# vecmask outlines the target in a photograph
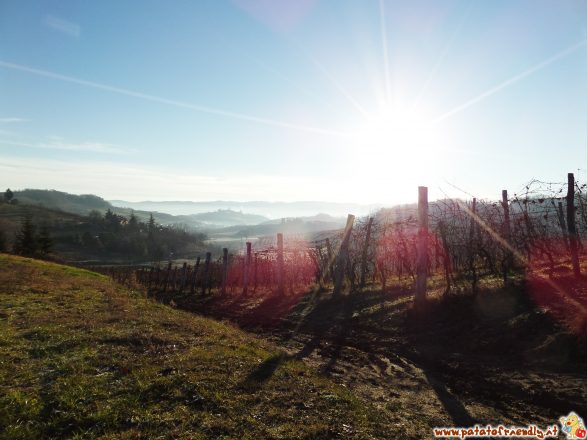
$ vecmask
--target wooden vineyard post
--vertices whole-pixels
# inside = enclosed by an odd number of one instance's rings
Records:
[[[177,282],[177,278],[178,268],[176,267],[174,267],[171,282],[171,291],[175,292],[176,290]]]
[[[504,239],[509,246],[511,246],[511,229],[510,214],[508,197],[508,193],[505,188],[502,192],[502,206],[504,213],[503,233]],[[508,273],[511,268],[513,261],[512,253],[510,248],[505,249],[505,254],[503,266],[503,278],[504,286],[507,282],[508,278]]]
[[[197,277],[199,269],[200,263],[200,257],[198,256],[195,263],[192,276],[190,294],[194,294],[196,290],[197,281]]]
[[[562,202],[558,202],[558,207],[557,212],[560,228],[561,226],[562,235],[566,250],[570,252],[570,248],[568,240],[568,234],[564,213],[563,206]]]
[[[148,279],[147,290],[150,291],[151,289],[154,273],[154,267],[151,266],[150,270],[149,271]]]
[[[503,231],[505,240],[509,244],[511,240],[510,214],[508,198],[508,193],[505,188],[502,192],[502,207],[504,211],[504,218]]]
[[[316,280],[319,286],[320,292],[323,288],[323,285],[325,273],[328,270],[324,264],[324,257],[322,253],[322,249],[319,245],[316,248],[316,255],[315,260],[317,269],[316,276]]]
[[[246,252],[244,269],[243,280],[243,294],[247,294],[250,275],[251,259],[251,242],[246,242]]]
[[[206,254],[204,267],[204,271],[202,285],[202,295],[205,295],[206,291],[206,290],[209,286],[210,270],[211,252],[207,252]]]
[[[185,288],[187,276],[187,264],[185,261],[183,264],[181,277],[180,292],[182,294]]]
[[[441,240],[442,248],[442,254],[443,264],[446,286],[445,291],[445,295],[449,293],[451,289],[451,268],[450,255],[448,243],[446,227],[445,223],[442,220],[438,222],[438,227]]]
[[[426,296],[428,268],[428,188],[421,185],[418,189],[418,221],[417,254],[417,268],[415,299],[416,306],[422,305],[426,300]]]
[[[576,278],[580,277],[580,269],[578,255],[578,248],[577,233],[575,219],[575,207],[574,203],[575,191],[575,182],[573,173],[568,173],[567,211],[567,225],[569,238],[570,250],[573,272]]]
[[[278,232],[277,237],[277,272],[278,292],[281,296],[284,292],[284,284],[285,280],[284,267],[284,255],[283,234]]]
[[[257,291],[258,281],[258,254],[256,251],[254,254],[254,278],[253,291],[255,292]]]
[[[170,279],[171,273],[171,268],[172,264],[173,263],[169,262],[167,267],[165,279],[164,292],[168,291],[167,290]]]
[[[326,238],[327,261],[327,265],[325,269],[325,272],[324,277],[327,276],[333,281],[334,281],[334,275],[333,271],[334,263],[334,259],[332,247],[331,243],[329,238]]]
[[[472,291],[475,292],[477,291],[477,286],[478,280],[475,263],[475,255],[477,251],[475,242],[477,234],[476,235],[477,225],[476,218],[477,214],[476,203],[476,198],[473,198],[471,212],[470,224],[469,237],[469,269],[471,273],[472,279]]]
[[[335,297],[340,295],[342,288],[344,273],[347,265],[348,257],[348,251],[351,233],[355,218],[353,214],[348,214],[347,221],[339,251],[336,260],[335,275],[333,295]]]
[[[222,278],[221,293],[224,294],[226,293],[226,286],[228,274],[228,250],[227,248],[223,248],[222,267]]]
[[[291,275],[289,280],[290,284],[290,291],[293,292],[296,284],[299,266],[298,268],[298,255],[297,250],[294,249],[292,253]]]
[[[162,271],[160,267],[157,267],[156,274],[156,278],[155,285],[156,289],[160,289],[161,288],[162,280]]]
[[[360,287],[363,288],[365,287],[367,267],[368,250],[369,248],[371,233],[372,224],[374,219],[370,217],[367,224],[366,234],[363,249],[362,255],[361,270]]]

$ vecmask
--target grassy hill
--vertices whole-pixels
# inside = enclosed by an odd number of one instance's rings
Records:
[[[203,224],[196,219],[185,216],[180,217],[160,212],[155,212],[136,210],[124,207],[116,207],[100,197],[91,194],[85,195],[76,195],[54,190],[26,189],[14,192],[14,196],[20,204],[24,204],[30,206],[36,206],[41,208],[84,216],[89,214],[93,211],[97,211],[103,214],[109,209],[115,213],[122,216],[129,217],[133,212],[139,220],[147,222],[151,213],[158,223],[166,225],[183,225],[193,228],[198,228]]]
[[[112,207],[110,203],[99,197],[94,195],[76,195],[54,190],[24,189],[26,190],[15,191],[14,195],[20,203],[32,205],[39,205],[81,215],[87,215],[90,211],[95,210],[103,212]]]
[[[108,220],[99,214],[84,216],[46,207],[41,205],[30,205],[20,202],[16,204],[0,203],[0,233],[3,237],[0,251],[12,249],[17,232],[21,229],[24,217],[29,217],[38,232],[44,226],[49,231],[53,244],[51,248],[51,257],[59,261],[76,262],[92,262],[118,264],[150,261],[168,257],[171,253],[177,258],[191,258],[209,251],[217,251],[216,247],[205,244],[205,235],[175,226],[165,226],[157,225],[149,239],[148,224],[140,223],[131,228],[129,222],[130,217],[113,216]]]
[[[0,439],[56,438],[191,438],[381,438],[387,436],[375,411],[344,389],[313,373],[302,362],[294,360],[278,361],[284,356],[274,346],[227,325],[156,303],[135,292],[126,290],[98,274],[66,266],[0,254]]]

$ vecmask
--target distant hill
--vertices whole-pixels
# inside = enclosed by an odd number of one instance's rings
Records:
[[[312,216],[307,216],[288,218],[282,218],[269,220],[263,223],[264,225],[273,224],[281,224],[293,221],[301,221],[307,223],[334,223],[344,225],[346,221],[346,217],[341,216],[339,217],[335,217],[324,213],[320,213]]]
[[[15,191],[14,196],[22,204],[37,206],[79,215],[87,215],[92,211],[97,211],[103,214],[109,209],[115,213],[128,218],[132,213],[141,221],[148,221],[151,213],[158,223],[165,225],[185,226],[191,229],[200,229],[204,227],[215,227],[215,228],[239,225],[259,224],[270,219],[265,216],[246,213],[230,209],[216,209],[210,212],[201,212],[189,214],[175,215],[165,212],[160,212],[160,209],[141,209],[137,206],[114,205],[100,197],[95,195],[77,195],[54,190],[27,189],[19,191]],[[150,208],[160,208],[160,206],[153,206]]]
[[[265,222],[270,219],[264,216],[253,214],[249,214],[238,211],[239,212],[229,209],[220,209],[216,211],[189,215],[190,218],[208,225],[226,226],[243,225],[253,225]]]
[[[26,189],[19,191],[14,191],[14,196],[21,203],[32,205],[38,205],[53,209],[58,209],[66,212],[84,215],[88,214],[91,210],[97,210],[101,212],[113,207],[110,203],[98,196],[89,194],[87,195],[76,195],[54,190]]]
[[[41,204],[28,204],[20,198],[17,204],[0,203],[0,251],[13,249],[17,233],[21,230],[24,218],[29,217],[37,233],[43,227],[48,230],[52,242],[51,255],[65,261],[91,261],[103,263],[125,263],[151,261],[157,261],[171,257],[178,258],[194,257],[206,251],[218,251],[215,247],[206,243],[204,234],[171,225],[156,224],[153,230],[149,231],[146,222],[140,220],[133,225],[129,220],[130,216],[97,214],[83,215],[46,207]]]
[[[191,229],[197,229],[202,226],[201,222],[189,216],[175,216],[166,213],[135,210],[131,208],[113,206],[111,203],[96,195],[77,195],[54,190],[27,189],[14,192],[14,197],[22,204],[43,207],[52,210],[58,210],[67,213],[82,215],[87,215],[92,211],[97,211],[103,214],[109,209],[115,213],[128,218],[133,212],[140,221],[148,221],[151,213],[158,224],[167,225],[185,226]]]
[[[119,200],[110,200],[111,204],[118,207],[126,207],[138,210],[163,212],[175,215],[188,215],[220,210],[230,210],[251,213],[274,219],[313,216],[319,213],[324,213],[336,217],[345,217],[349,213],[357,215],[365,215],[377,211],[382,205],[368,204],[321,202],[312,201],[280,202],[248,201],[249,202],[226,201],[195,202],[189,201],[153,201],[131,202]]]
[[[319,232],[339,229],[345,225],[346,214],[364,215],[376,210],[375,205],[367,205],[313,202],[233,202],[229,201],[203,202],[128,202],[117,200],[109,202],[96,195],[76,195],[54,190],[27,189],[13,192],[21,204],[35,206],[53,211],[56,216],[60,212],[86,216],[95,210],[103,215],[108,210],[127,218],[134,214],[139,221],[147,222],[151,214],[157,223],[166,226],[178,226],[192,231],[203,232],[214,242],[231,247],[231,242],[242,237],[261,237],[278,233],[309,235]],[[4,228],[11,237],[15,228],[14,224],[7,224]]]
[[[216,232],[217,235],[222,235],[225,237],[232,237],[236,238],[245,237],[256,237],[269,236],[278,233],[291,234],[309,236],[317,232],[336,230],[344,227],[346,219],[341,217],[337,218],[321,214],[317,216],[272,220],[258,225],[236,226],[225,228]]]
[[[20,230],[22,221],[25,215],[30,215],[34,224],[39,225],[48,225],[52,226],[57,225],[63,229],[75,230],[80,225],[84,223],[84,217],[78,214],[70,213],[64,211],[52,209],[37,205],[28,205],[20,201],[16,205],[0,203],[0,234],[4,234],[5,244],[6,248],[12,248],[12,244],[17,233]],[[60,234],[53,230],[51,231],[53,235],[59,241]]]

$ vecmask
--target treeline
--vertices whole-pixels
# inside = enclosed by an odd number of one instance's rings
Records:
[[[104,251],[121,255],[127,260],[134,261],[143,260],[160,261],[189,255],[202,247],[206,238],[205,234],[192,232],[178,226],[164,226],[156,223],[152,215],[147,222],[142,222],[132,213],[129,218],[113,213],[109,208],[104,215],[97,211],[90,212],[87,226],[77,234],[69,236],[70,240],[94,251]]]
[[[83,216],[23,203],[15,203],[5,195],[0,206],[0,252],[11,252],[21,255],[75,262],[89,261],[109,263],[133,263],[156,262],[180,258],[193,258],[206,250],[205,241],[207,237],[203,234],[190,231],[186,228],[177,225],[165,226],[157,223],[152,216],[146,221],[142,221],[133,213],[127,217],[115,213],[109,209],[103,214],[97,210],[91,211],[89,215]]]
[[[18,204],[19,200],[14,197],[14,193],[8,188],[3,194],[0,198],[0,203],[13,204]]]
[[[47,257],[51,253],[53,246],[53,240],[46,224],[42,225],[37,232],[37,226],[33,223],[30,215],[26,215],[23,219],[21,228],[17,234],[16,234],[12,250],[15,254],[27,256],[42,257]],[[6,245],[3,232],[0,236],[0,250],[6,250]]]

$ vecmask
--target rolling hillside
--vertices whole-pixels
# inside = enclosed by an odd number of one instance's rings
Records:
[[[130,218],[117,215],[103,216],[95,212],[88,215],[75,214],[56,209],[51,209],[41,205],[30,205],[20,202],[16,204],[0,203],[0,232],[2,236],[0,251],[13,251],[17,235],[21,230],[25,218],[29,217],[36,233],[45,227],[48,232],[52,243],[49,257],[68,262],[82,262],[98,264],[125,264],[157,260],[173,255],[178,258],[185,258],[211,251],[218,251],[215,247],[207,244],[205,235],[180,227],[155,224],[150,233],[148,223],[138,221],[131,225]],[[40,256],[33,251],[23,254],[31,256]]]
[[[185,215],[222,210],[229,210],[253,213],[275,219],[294,217],[302,217],[313,216],[319,213],[326,213],[335,217],[345,216],[351,212],[357,215],[365,215],[381,208],[381,204],[368,204],[304,201],[289,202],[249,201],[245,202],[233,201],[210,201],[204,202],[182,201],[152,201],[132,202],[120,200],[110,200],[111,204],[117,207],[127,207],[139,210],[163,212],[176,215]]]
[[[273,236],[278,233],[306,236],[308,238],[312,237],[315,233],[319,232],[336,230],[344,227],[345,222],[345,218],[337,218],[322,214],[316,215],[318,216],[273,220],[255,225],[242,225],[229,227],[216,231],[216,237],[221,235],[236,237],[254,237]]]
[[[25,189],[13,192],[20,205],[35,207],[35,211],[49,210],[54,213],[50,217],[72,214],[85,217],[95,211],[103,214],[108,210],[127,218],[134,214],[138,220],[147,223],[151,214],[156,222],[162,225],[178,227],[192,231],[204,233],[217,245],[237,249],[242,238],[253,239],[257,237],[273,236],[278,232],[300,235],[310,238],[316,233],[338,229],[344,226],[347,212],[357,213],[366,212],[375,207],[364,205],[348,205],[337,203],[299,202],[249,202],[243,203],[231,202],[141,202],[107,201],[95,195],[78,195],[52,190]],[[7,236],[12,237],[15,230],[14,226],[6,225]],[[0,227],[2,227],[2,212],[0,212]],[[322,212],[339,213],[335,216]],[[280,214],[277,219],[274,214]]]
[[[216,211],[190,215],[189,217],[197,221],[208,224],[220,226],[246,225],[251,224],[258,224],[267,221],[268,218],[260,215],[244,213],[241,211],[236,211],[229,209],[224,210],[220,209]]]
[[[31,205],[39,205],[50,208],[81,215],[87,215],[90,211],[95,210],[103,212],[112,207],[110,203],[99,197],[94,195],[76,195],[54,190],[27,189],[19,191],[15,191],[14,195],[20,203]]]
[[[109,209],[116,214],[128,217],[133,213],[139,220],[147,222],[152,213],[156,221],[161,224],[168,225],[185,225],[191,228],[196,228],[201,227],[202,223],[188,216],[182,216],[180,217],[165,213],[136,210],[124,207],[115,207],[109,202],[98,196],[89,194],[83,195],[77,195],[54,190],[27,189],[19,191],[14,191],[14,197],[22,204],[55,210],[78,215],[88,215],[93,211],[97,211],[103,214]]]
[[[105,438],[109,439],[152,438],[380,438],[385,435],[380,421],[370,405],[359,400],[348,391],[318,376],[297,360],[278,361],[284,355],[272,345],[229,326],[159,304],[118,286],[103,276],[76,268],[0,254],[0,425],[0,437],[4,439],[57,438]]]

